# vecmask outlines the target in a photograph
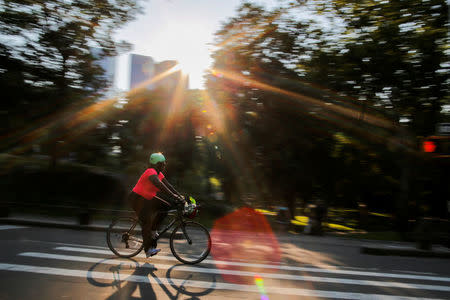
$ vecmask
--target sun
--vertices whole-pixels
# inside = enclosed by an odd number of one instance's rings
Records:
[[[187,51],[183,53],[179,53],[177,60],[178,61],[180,70],[187,74],[191,74],[196,72],[200,69],[202,68],[202,62],[204,58],[197,54],[196,54],[194,50],[190,50],[192,51]]]
[[[202,28],[200,28],[198,24],[193,23],[189,24],[185,24],[183,28],[177,27],[175,31],[175,28],[170,32],[177,32],[166,40],[165,47],[165,54],[178,61],[180,70],[189,77],[190,86],[194,88],[200,88],[202,85],[204,70],[208,68],[211,62],[210,53],[208,43],[208,37]]]
[[[177,70],[181,70],[184,75],[189,76],[190,86],[196,88],[202,86],[202,79],[205,69],[207,69],[209,64],[208,55],[205,56],[203,53],[198,53],[194,50],[188,51],[179,54],[176,60],[178,61],[178,65],[176,66]]]
[[[157,61],[170,60],[175,60],[180,64],[176,67],[189,77],[189,84],[191,88],[202,88],[204,79],[203,81],[204,70],[210,66],[212,60],[211,58],[210,47],[211,33],[201,24],[191,20],[188,22],[171,22],[165,25],[163,29],[157,34],[164,37],[164,43],[153,43],[150,38],[146,47],[151,50],[150,56],[154,57]]]

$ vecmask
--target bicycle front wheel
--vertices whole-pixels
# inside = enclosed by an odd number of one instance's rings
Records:
[[[137,255],[142,250],[143,246],[143,242],[141,236],[142,231],[139,222],[135,219],[131,217],[120,217],[113,221],[109,227],[107,231],[107,242],[108,246],[113,253],[120,257],[129,258]]]
[[[196,264],[204,260],[208,255],[211,249],[211,239],[208,230],[202,225],[196,222],[188,221],[179,224],[173,231],[170,237],[170,247],[173,254],[180,262],[187,264]]]

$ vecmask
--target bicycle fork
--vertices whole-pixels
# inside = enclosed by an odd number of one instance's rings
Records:
[[[189,244],[190,246],[192,243],[192,241],[187,233],[185,229],[185,225],[184,222],[181,226],[182,231],[185,237]]]

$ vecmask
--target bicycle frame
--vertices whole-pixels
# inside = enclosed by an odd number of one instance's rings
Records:
[[[159,232],[157,237],[156,240],[159,240],[159,238],[176,224],[179,223],[184,223],[184,220],[181,209],[179,208],[177,209],[167,211],[169,212],[167,213],[176,211],[177,215],[170,221],[168,225],[167,225]],[[187,237],[189,243],[191,243],[191,241],[189,237],[187,235],[183,227],[182,226],[184,235]]]
[[[159,232],[155,240],[159,240],[160,237],[169,230],[176,225],[180,223],[182,224],[186,223],[183,216],[182,207],[178,207],[177,209],[174,209],[167,211],[168,213],[172,212],[176,212],[176,216]],[[182,228],[183,233],[187,240],[189,244],[193,244],[191,239],[185,230],[184,226],[180,227]],[[129,232],[133,231],[139,221],[136,217],[135,221],[131,228],[127,231]],[[141,242],[143,241],[139,238],[133,237],[129,240],[133,240]]]

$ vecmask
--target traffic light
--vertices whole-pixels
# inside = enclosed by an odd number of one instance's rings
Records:
[[[430,136],[425,138],[422,143],[422,151],[433,157],[444,158],[450,158],[450,136],[441,136],[435,135],[437,136]]]
[[[432,140],[425,140],[423,143],[423,148],[424,152],[428,153],[432,153],[436,151],[436,142]]]

